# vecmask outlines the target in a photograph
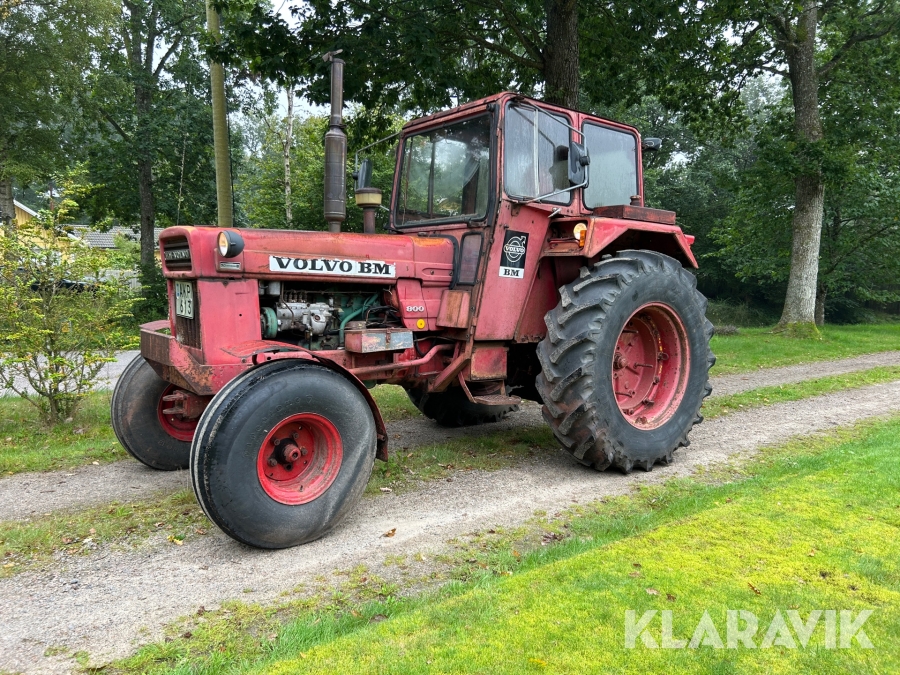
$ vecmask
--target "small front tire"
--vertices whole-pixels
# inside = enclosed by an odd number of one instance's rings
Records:
[[[376,448],[376,430],[374,418],[365,399],[353,383],[330,369],[301,361],[287,360],[268,364],[243,373],[219,392],[204,412],[191,452],[191,474],[195,493],[206,515],[229,536],[252,547],[271,549],[291,547],[317,539],[336,526],[360,500],[373,468]]]
[[[127,452],[144,464],[154,469],[166,471],[184,469],[189,465],[191,442],[198,420],[165,414],[163,410],[168,406],[162,398],[176,390],[175,386],[161,379],[142,356],[138,355],[126,367],[115,386],[111,401],[111,419],[114,433]]]

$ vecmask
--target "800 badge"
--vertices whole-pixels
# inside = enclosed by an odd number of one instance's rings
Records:
[[[512,278],[523,279],[525,267],[528,238],[530,234],[511,230],[507,230],[505,234],[499,270],[499,276],[505,278]]]

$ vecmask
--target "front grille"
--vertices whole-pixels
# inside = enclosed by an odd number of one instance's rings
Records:
[[[161,241],[162,259],[166,270],[175,271],[190,271],[192,268],[191,253],[188,242],[187,237],[174,237],[170,239],[165,239]]]
[[[188,318],[176,315],[175,320],[175,336],[178,342],[185,345],[197,348],[201,348],[201,333],[199,317],[200,315],[200,300],[197,290],[196,282],[190,281],[193,297],[193,318]]]

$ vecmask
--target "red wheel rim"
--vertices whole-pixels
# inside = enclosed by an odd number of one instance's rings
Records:
[[[163,392],[158,403],[158,417],[162,427],[169,435],[178,440],[186,442],[191,442],[199,422],[199,418],[189,418],[176,414],[167,414],[162,411],[172,405],[165,401],[164,397],[174,393],[178,388],[174,385],[170,384]]]
[[[629,424],[639,429],[648,430],[660,427],[672,417],[684,398],[689,370],[690,356],[686,332],[680,319],[672,309],[660,303],[649,303],[636,310],[625,324],[618,338],[612,364],[612,377],[613,389],[620,412]]]
[[[342,444],[340,435],[336,428],[328,419],[313,413],[302,413],[285,418],[270,431],[260,448],[257,462],[258,478],[263,489],[272,499],[283,504],[296,505],[308,503],[322,495],[332,484],[336,478],[342,462]]]

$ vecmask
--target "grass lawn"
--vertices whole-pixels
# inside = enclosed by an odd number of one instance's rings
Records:
[[[900,323],[841,326],[826,325],[821,331],[822,340],[810,340],[789,338],[779,334],[772,334],[769,328],[742,328],[736,336],[713,336],[711,347],[717,358],[717,363],[711,371],[713,376],[808,362],[839,359],[864,354],[900,349]]]
[[[605,673],[609,672],[724,673],[890,673],[900,671],[900,475],[896,470],[900,418],[771,449],[742,469],[723,470],[702,480],[682,479],[625,498],[576,507],[562,518],[566,541],[520,555],[512,548],[484,555],[469,568],[468,583],[455,583],[426,596],[301,612],[293,620],[275,610],[262,631],[247,610],[228,616],[207,616],[194,633],[142,648],[134,657],[113,665],[109,672],[235,673]],[[777,611],[786,622],[774,647],[717,649],[711,632],[698,648],[654,649],[638,638],[633,649],[625,646],[626,611],[638,617],[656,609],[646,632],[657,645],[663,641],[663,611],[671,612],[672,639],[690,641],[706,611],[719,639],[728,644],[727,610],[742,610],[758,617],[759,627],[749,638],[760,647]],[[841,610],[858,619],[862,610],[873,610],[862,627],[875,648],[864,649],[857,640],[840,649]],[[837,649],[826,640],[827,615],[811,623],[814,610],[836,610]],[[804,648],[794,619],[812,629]]]
[[[104,463],[125,459],[129,457],[116,438],[110,423],[110,391],[89,393],[70,422],[48,427],[41,422],[34,407],[22,399],[11,397],[0,397],[0,475],[9,475],[22,472],[68,469],[94,462]],[[383,385],[375,388],[372,393],[386,422],[407,418],[419,414],[401,386]]]
[[[9,397],[0,398],[0,476],[26,471],[41,471],[66,469],[93,462],[111,462],[129,457],[117,440],[110,425],[110,392],[97,392],[89,395],[79,408],[71,422],[48,427],[41,422],[34,407],[22,399]]]

